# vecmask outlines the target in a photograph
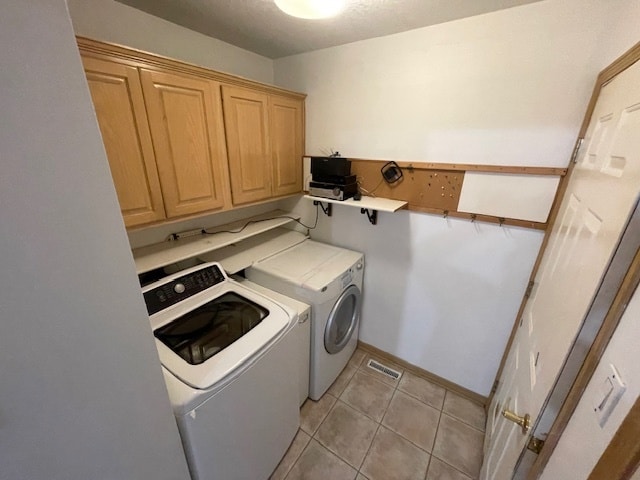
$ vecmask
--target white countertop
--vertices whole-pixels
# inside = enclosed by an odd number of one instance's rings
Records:
[[[167,241],[139,248],[132,250],[138,275],[143,273],[219,249],[281,226],[293,221],[291,217],[299,219],[300,215],[280,210],[274,210],[263,214],[228,224],[205,229],[211,234],[204,234],[177,240]],[[228,232],[241,230],[236,233]]]
[[[305,195],[304,198],[317,201],[324,203],[329,203],[352,207],[361,208],[385,212],[394,212],[405,207],[409,202],[376,197],[364,196],[359,200],[355,200],[351,198],[342,201],[308,195]]]

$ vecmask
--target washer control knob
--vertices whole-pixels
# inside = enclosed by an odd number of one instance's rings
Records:
[[[363,267],[362,262],[361,264],[360,262],[356,264],[356,268],[357,270],[361,270]]]
[[[174,291],[178,294],[180,294],[184,292],[185,291],[185,287],[184,284],[180,283],[177,283],[174,287]]]

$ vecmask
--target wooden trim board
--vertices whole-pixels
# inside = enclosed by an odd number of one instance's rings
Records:
[[[468,212],[448,211],[443,211],[439,209],[424,207],[413,207],[409,205],[407,209],[425,213],[440,215],[444,217],[451,217],[465,219],[475,222],[474,221],[489,223],[493,223],[506,226],[514,226],[540,230],[544,230],[548,227],[546,223],[542,223],[524,220],[508,218],[496,217],[488,215],[467,213]]]
[[[640,443],[638,440],[638,432],[640,432],[640,396],[636,401],[618,429],[616,433],[589,476],[587,480],[628,480],[635,472],[640,464]]]
[[[486,406],[487,398],[481,395],[423,369],[362,341],[358,339],[358,348],[379,358],[396,364],[413,374],[431,382],[439,385],[446,389],[454,392],[482,406]]]
[[[226,84],[248,87],[268,93],[272,93],[300,99],[306,98],[306,94],[291,91],[238,76],[217,71],[160,55],[112,43],[96,40],[81,36],[76,36],[76,40],[79,47],[84,53],[93,53],[102,56],[110,56],[128,62],[133,66],[151,69],[160,69],[164,71],[171,71],[193,75],[208,79],[222,82]]]
[[[500,165],[466,164],[424,162],[416,161],[395,161],[401,168],[409,170],[450,170],[459,172],[467,171],[497,173],[541,175],[563,176],[567,174],[567,168],[553,167],[516,166]],[[377,162],[386,163],[391,160],[351,158],[350,156],[350,160],[354,161]]]
[[[403,178],[396,183],[390,184],[383,181],[380,170],[387,161],[351,158],[351,172],[358,177],[359,188],[363,195],[371,195],[408,202],[408,210],[448,217],[462,218],[474,221],[542,230],[546,229],[547,223],[524,219],[504,217],[488,214],[459,211],[459,203],[466,172],[504,174],[537,177],[548,175],[562,178],[566,173],[567,169],[555,168],[482,165],[396,162],[403,170]]]

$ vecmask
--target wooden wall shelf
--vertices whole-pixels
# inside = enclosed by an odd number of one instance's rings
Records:
[[[473,174],[484,173],[495,176],[498,182],[510,176],[531,176],[532,180],[550,176],[561,177],[567,174],[566,168],[514,166],[458,164],[447,164],[395,161],[403,171],[403,179],[391,185],[383,181],[380,169],[388,161],[351,158],[351,172],[357,176],[360,189],[363,195],[382,197],[389,200],[404,202],[409,210],[482,222],[544,230],[548,227],[546,222],[534,221],[524,216],[520,218],[511,218],[488,214],[493,212],[477,212],[459,211],[458,209],[466,173]]]
[[[224,225],[206,228],[208,234],[202,234],[177,240],[167,241],[135,249],[133,251],[137,274],[143,273],[204,254],[230,245],[282,226],[292,221],[301,219],[299,215],[279,210],[275,210],[266,213]],[[230,231],[239,231],[231,234]]]
[[[351,207],[360,208],[362,214],[366,214],[371,224],[377,225],[377,212],[380,211],[392,213],[407,206],[408,202],[377,197],[364,196],[359,200],[355,200],[351,198],[343,201],[308,195],[305,195],[304,198],[313,200],[314,204],[321,203],[327,203],[329,208],[325,209],[323,206],[323,211],[329,216],[331,216],[331,205],[336,204]]]

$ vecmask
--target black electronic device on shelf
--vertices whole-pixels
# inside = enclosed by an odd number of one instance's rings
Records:
[[[312,179],[309,190],[310,195],[338,200],[345,200],[352,197],[358,193],[356,175],[351,175],[351,161],[347,158],[336,156],[331,156],[327,157],[311,157],[311,169]]]
[[[339,183],[337,184],[354,183],[352,182],[344,182],[345,177],[351,177],[351,162],[349,159],[342,157],[311,157],[311,172],[313,181],[327,183]]]
[[[355,196],[358,192],[358,188],[356,183],[341,184],[320,182],[310,181],[309,192],[312,196],[321,197],[341,201]]]

